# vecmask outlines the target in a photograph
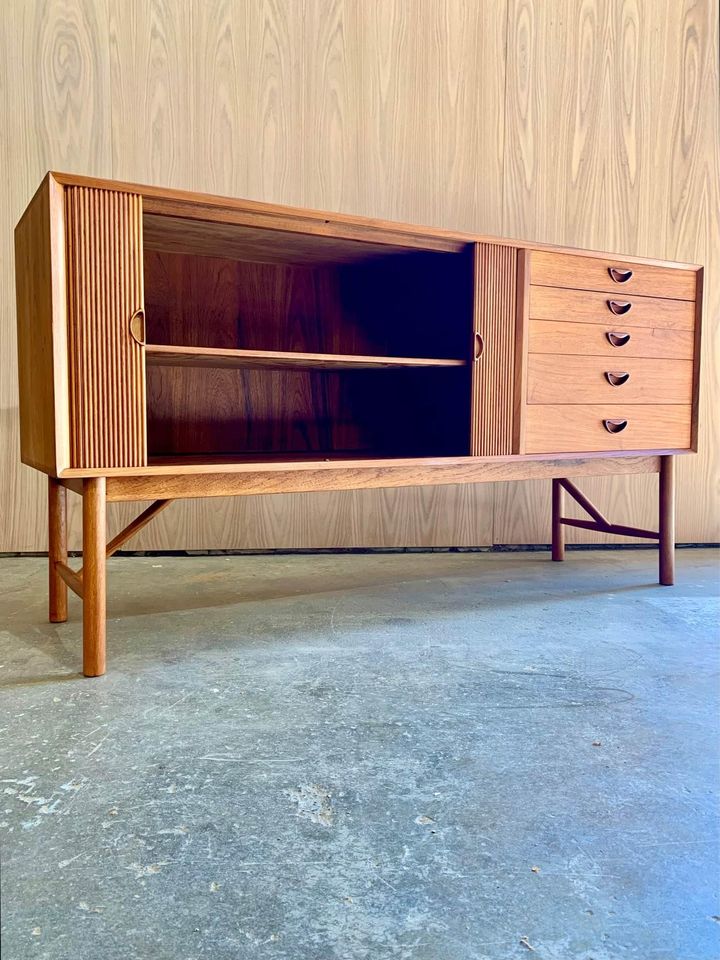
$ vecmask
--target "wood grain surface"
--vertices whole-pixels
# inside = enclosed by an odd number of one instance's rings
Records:
[[[698,455],[677,459],[677,534],[679,542],[716,542],[720,537],[717,491],[720,463],[715,409],[720,399],[717,365],[719,352],[720,272],[720,158],[718,122],[718,9],[713,0],[621,3],[610,0],[558,0],[550,5],[536,0],[508,0],[506,128],[504,163],[504,235],[706,264],[703,334],[701,428]],[[496,488],[493,538],[500,543],[549,542],[551,492],[548,484],[506,484]],[[652,528],[657,515],[657,480],[647,478],[582,480],[580,486],[613,522]],[[617,541],[604,535],[567,528],[567,542]]]
[[[143,347],[131,333],[130,319],[143,308],[142,229],[141,197],[132,194],[70,186],[65,191],[67,247],[67,320],[70,405],[70,459],[73,467],[142,466],[146,459],[145,370]]]
[[[3,57],[0,210],[0,327],[6,347],[0,357],[0,446],[4,476],[0,489],[0,550],[46,550],[46,478],[19,464],[12,229],[48,168],[458,229],[706,264],[700,453],[678,460],[678,540],[720,540],[716,494],[720,461],[712,420],[720,398],[717,368],[720,297],[720,181],[717,114],[718,26],[715,0],[582,0],[382,0],[258,0],[252,3],[119,0],[7,0],[0,23],[0,53]],[[192,501],[165,512],[133,541],[134,548],[393,546],[550,542],[550,483],[467,485]],[[614,522],[651,527],[656,520],[656,477],[636,477],[579,481]],[[112,506],[108,515],[111,536],[137,513],[136,507]],[[68,496],[71,548],[78,548],[78,497]],[[598,534],[567,528],[567,541],[604,539]]]

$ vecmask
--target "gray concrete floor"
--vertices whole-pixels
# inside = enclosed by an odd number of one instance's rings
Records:
[[[68,624],[47,625],[44,560],[0,559],[2,956],[8,960],[126,960],[130,958],[302,960],[487,960],[534,957],[540,960],[716,960],[720,955],[718,888],[718,553],[679,550],[677,588],[658,587],[654,551],[575,552],[560,566],[543,553],[346,555],[113,559],[110,563],[109,675],[96,681],[79,678],[79,604],[73,600]]]

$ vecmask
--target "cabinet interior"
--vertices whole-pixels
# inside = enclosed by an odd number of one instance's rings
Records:
[[[144,252],[148,453],[149,462],[225,461],[263,459],[320,459],[449,456],[469,454],[473,293],[473,262],[469,246],[452,253],[208,223],[186,225],[146,214]]]

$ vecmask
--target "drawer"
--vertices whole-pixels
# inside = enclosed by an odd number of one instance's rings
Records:
[[[543,354],[532,354],[528,357],[527,380],[527,403],[532,404],[586,404],[602,403],[645,404],[690,404],[692,400],[693,363],[689,360],[653,359],[630,358],[616,361],[600,357],[565,356],[559,357]]]
[[[535,319],[572,322],[577,323],[609,323],[622,329],[624,324],[647,328],[693,331],[695,324],[695,302],[639,296],[629,296],[624,293],[607,293],[547,286],[530,285],[529,317]]]
[[[611,452],[621,450],[672,450],[689,449],[691,441],[691,407],[678,405],[563,404],[559,405],[534,405],[526,407],[526,426],[525,441],[526,453],[564,453]],[[618,433],[610,433],[605,426],[605,420],[617,421],[618,426],[626,425]]]
[[[536,285],[572,288],[582,290],[604,291],[618,297],[625,294],[633,294],[693,301],[696,295],[696,271],[663,266],[625,262],[620,258],[601,258],[536,250],[531,252],[530,263],[530,283]]]
[[[540,320],[530,320],[528,346],[529,353],[542,354],[605,356],[617,363],[628,357],[649,358],[692,359],[694,352],[693,331],[633,327],[626,325],[571,323]]]

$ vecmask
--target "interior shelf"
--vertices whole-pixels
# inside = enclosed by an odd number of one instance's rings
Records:
[[[153,455],[148,458],[148,466],[198,466],[234,464],[253,464],[338,462],[362,460],[381,460],[392,459],[391,455],[385,451],[362,450],[315,450],[298,452],[252,452],[237,454],[233,453],[215,452],[211,454]]]
[[[324,370],[447,367],[461,367],[467,365],[464,359],[399,357],[345,354],[291,352],[147,344],[145,349],[147,363],[156,366],[172,366],[256,369],[320,369]]]

